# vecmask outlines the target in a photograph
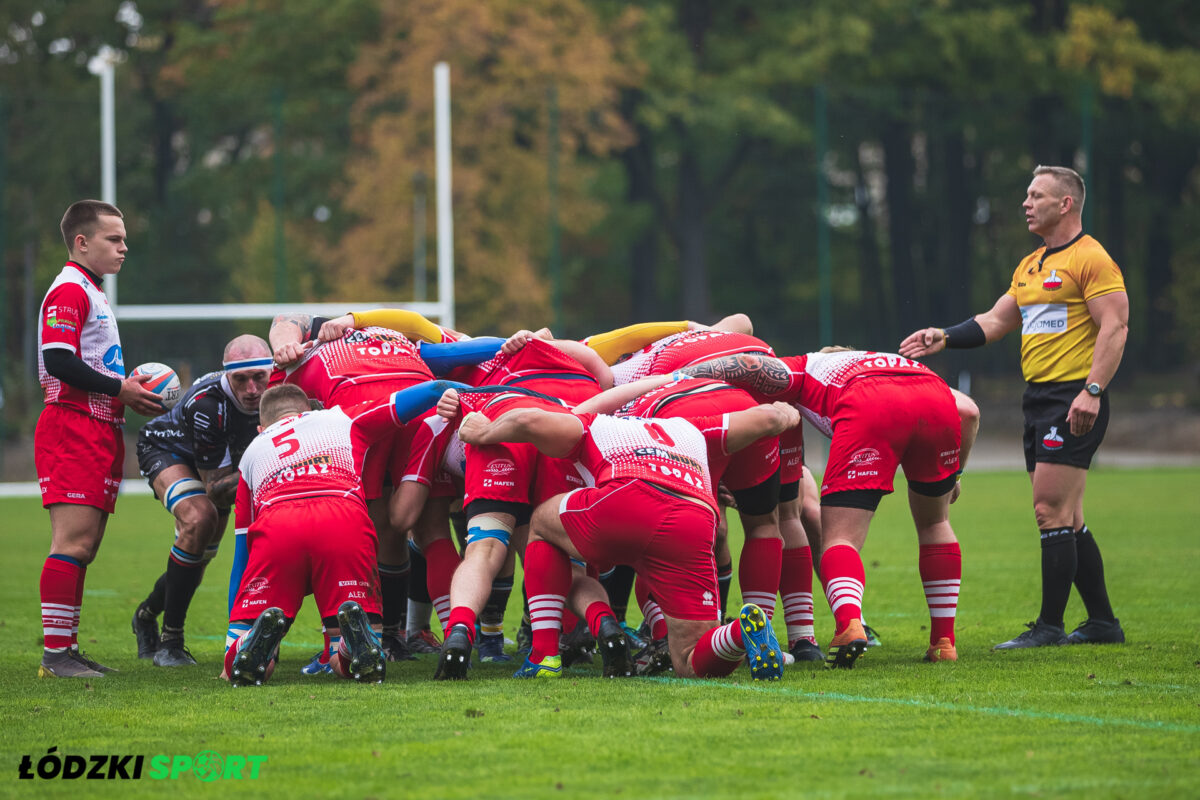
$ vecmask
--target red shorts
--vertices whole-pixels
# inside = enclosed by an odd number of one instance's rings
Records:
[[[382,496],[385,480],[392,465],[398,461],[402,465],[408,454],[408,443],[412,433],[405,427],[389,433],[374,442],[368,450],[364,460],[362,479],[365,498],[371,501]],[[416,380],[406,381],[380,380],[361,384],[344,384],[331,396],[331,404],[338,405],[347,410],[365,403],[377,403],[387,398],[394,392],[416,385]]]
[[[230,615],[231,620],[254,619],[269,607],[279,607],[290,619],[295,617],[305,596],[313,593],[321,617],[333,616],[344,601],[355,600],[368,613],[380,613],[376,533],[363,505],[356,500],[338,497],[314,497],[286,501],[269,507],[250,526],[247,532],[249,553],[241,584]]]
[[[945,479],[958,470],[961,439],[961,426],[954,399],[946,383],[937,376],[865,376],[850,382],[834,410],[832,442],[821,491],[822,495],[849,490],[880,490],[891,493],[896,468],[902,466],[908,481],[933,483]]]
[[[779,436],[780,470],[780,484],[784,485],[801,480],[803,475],[804,459],[803,426],[799,425],[786,431]]]
[[[112,514],[123,475],[125,446],[121,428],[55,403],[46,406],[39,418],[35,430],[35,465],[44,508],[57,502],[93,506]]]
[[[710,507],[673,495],[637,479],[626,479],[571,492],[560,501],[559,517],[573,544],[590,564],[629,564],[647,581],[665,615],[686,620],[716,620],[719,614],[719,599],[713,550],[717,517]]]

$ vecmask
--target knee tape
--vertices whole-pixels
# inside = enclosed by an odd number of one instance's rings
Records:
[[[496,517],[486,514],[470,518],[468,525],[467,545],[490,538],[499,540],[504,546],[508,547],[513,531],[512,527]]]
[[[196,478],[183,478],[172,483],[167,489],[162,499],[165,508],[172,513],[177,504],[188,497],[201,496],[206,494],[204,484]]]

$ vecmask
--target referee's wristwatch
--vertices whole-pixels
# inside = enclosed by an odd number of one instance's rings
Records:
[[[1084,390],[1090,395],[1094,397],[1100,397],[1103,393],[1102,387],[1097,382],[1093,382],[1085,384]]]

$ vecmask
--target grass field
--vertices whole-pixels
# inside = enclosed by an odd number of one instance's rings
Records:
[[[0,764],[0,796],[192,796],[398,798],[991,796],[1189,798],[1200,797],[1200,537],[1200,470],[1104,471],[1090,475],[1088,521],[1104,551],[1111,593],[1129,639],[1126,645],[994,653],[990,645],[1015,635],[1038,612],[1038,545],[1023,473],[971,473],[951,517],[965,553],[956,663],[923,664],[928,618],[916,569],[916,544],[901,496],[885,499],[866,548],[868,619],[885,640],[848,672],[790,668],[781,684],[753,685],[742,668],[730,679],[706,682],[665,678],[606,681],[586,667],[557,682],[511,680],[511,667],[477,664],[468,683],[433,683],[431,661],[392,665],[385,685],[369,686],[297,673],[320,643],[319,622],[308,604],[285,642],[278,671],[266,687],[234,690],[216,678],[223,642],[228,549],[222,553],[196,597],[189,620],[189,643],[201,666],[168,672],[136,660],[128,619],[165,563],[170,528],[168,514],[148,497],[123,497],[87,583],[82,626],[84,649],[122,672],[89,682],[37,679],[40,644],[37,580],[48,542],[48,519],[35,499],[0,501],[0,540],[7,563],[0,581]],[[18,780],[20,757],[30,754],[34,765],[53,746],[59,754],[146,755],[142,780]],[[194,756],[204,751],[230,756],[265,756],[256,779],[200,781],[191,770],[164,780],[150,779],[151,755]],[[823,645],[832,633],[827,607],[817,600],[818,633]],[[1085,615],[1073,598],[1067,627]],[[515,600],[508,615],[510,636],[520,611]]]

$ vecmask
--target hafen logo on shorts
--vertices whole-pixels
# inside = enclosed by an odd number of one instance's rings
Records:
[[[1059,435],[1057,426],[1051,426],[1049,433],[1041,440],[1044,447],[1049,450],[1056,450],[1061,448],[1064,443],[1063,437]]]
[[[863,448],[852,454],[849,460],[849,464],[853,466],[860,466],[875,463],[881,459],[880,453],[874,448]]]
[[[503,476],[511,474],[516,470],[516,466],[512,460],[508,459],[497,459],[490,462],[484,469],[485,473],[495,476]]]
[[[250,581],[246,586],[245,590],[246,594],[254,595],[259,594],[266,590],[269,586],[269,582],[267,578],[259,577]]]

